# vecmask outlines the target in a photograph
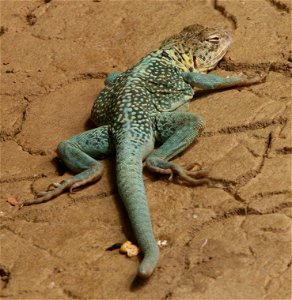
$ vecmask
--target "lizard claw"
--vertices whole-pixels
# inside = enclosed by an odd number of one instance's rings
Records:
[[[52,183],[48,186],[47,191],[49,191],[53,190],[58,187],[62,185],[61,184],[65,181],[63,181],[59,183]],[[41,193],[43,193],[42,191]]]
[[[172,182],[174,173],[171,169],[170,171],[170,175],[168,179],[170,182],[171,180]]]
[[[69,192],[71,194],[72,194],[76,193],[75,188],[76,190],[77,186],[76,187],[74,183],[71,187],[70,185]]]
[[[266,80],[267,75],[266,73],[262,73],[258,75],[250,78],[255,83],[259,82],[259,83],[267,81]]]
[[[265,82],[267,77],[267,73],[262,73],[258,76],[261,78],[261,82]]]
[[[41,197],[47,194],[47,191],[43,191],[41,192],[37,192],[37,196],[40,197]]]
[[[245,77],[247,78],[244,80],[243,81],[241,85],[250,85],[258,83],[262,83],[266,81],[267,75],[267,73],[262,73],[252,76]]]
[[[182,179],[188,183],[189,183],[196,186],[199,185],[208,184],[206,185],[210,186],[210,182],[208,178],[203,178],[206,177],[208,174],[208,170],[206,169],[201,170],[197,171],[187,171],[183,169],[176,170],[180,180],[181,179]]]
[[[205,169],[203,169],[196,171],[184,171],[186,175],[196,178],[200,178],[208,176],[209,171],[206,167]]]
[[[197,163],[198,162],[193,162],[193,163],[186,165],[185,166],[184,164],[180,166],[186,169],[186,170],[190,171],[196,167],[197,170],[201,170],[202,168],[201,164]]]

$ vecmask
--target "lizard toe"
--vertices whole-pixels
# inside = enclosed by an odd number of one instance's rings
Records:
[[[178,178],[183,180],[193,185],[197,185],[210,184],[209,180],[206,178],[202,178],[207,176],[208,174],[208,169],[204,169],[193,171],[188,170],[175,163],[171,162],[156,157],[152,157],[146,160],[146,165],[150,170],[163,174],[169,174],[169,180],[172,180],[175,173],[178,177]]]

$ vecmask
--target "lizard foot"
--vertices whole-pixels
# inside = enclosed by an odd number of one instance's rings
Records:
[[[69,179],[63,181],[59,183],[53,183],[48,186],[47,191],[37,193],[37,198],[26,200],[21,203],[19,207],[46,202],[59,195],[64,191],[68,189],[71,194],[74,189],[83,185],[94,182],[101,178],[103,171],[99,164],[98,166],[94,166],[89,169],[82,172],[76,175]]]
[[[174,174],[177,174],[179,178],[193,185],[198,185],[209,184],[210,183],[208,179],[202,177],[206,177],[208,174],[208,170],[204,169],[203,169],[196,171],[192,171],[185,169],[177,164],[175,163],[166,161],[157,157],[149,157],[146,161],[146,166],[151,170],[158,173],[165,174],[169,174],[169,180],[173,179]]]

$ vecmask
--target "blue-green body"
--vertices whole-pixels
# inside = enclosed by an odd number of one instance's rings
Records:
[[[170,59],[163,56],[163,51],[159,50],[150,54],[135,66],[124,72],[115,75],[111,75],[112,79],[107,79],[106,85],[97,98],[93,107],[91,117],[96,126],[107,126],[111,147],[116,153],[116,164],[117,182],[120,194],[126,207],[139,244],[144,253],[144,259],[139,269],[139,274],[146,277],[151,273],[158,259],[159,251],[152,230],[149,211],[142,176],[142,162],[153,150],[156,139],[163,143],[173,133],[174,129],[169,123],[164,130],[164,137],[160,132],[163,125],[158,120],[161,115],[161,120],[169,116],[169,112],[177,110],[187,110],[189,101],[193,96],[193,88],[182,78],[182,72]],[[184,115],[177,115],[178,122],[184,122]],[[168,120],[172,122],[175,115]]]
[[[40,193],[37,199],[25,201],[24,205],[47,201],[61,193],[66,189],[72,189],[97,180],[102,176],[103,168],[102,163],[96,159],[102,156],[116,154],[116,174],[119,193],[127,210],[138,244],[143,251],[144,257],[139,267],[138,275],[142,277],[149,277],[155,268],[159,257],[159,250],[153,233],[148,205],[142,176],[143,162],[151,170],[159,173],[178,176],[183,180],[194,185],[205,184],[209,183],[208,179],[200,178],[206,176],[206,172],[200,171],[194,172],[185,170],[169,160],[187,148],[194,140],[203,128],[203,118],[193,113],[187,112],[190,100],[195,96],[192,87],[211,89],[245,85],[260,82],[262,78],[245,79],[241,78],[222,78],[214,75],[202,74],[186,71],[193,68],[194,58],[182,53],[177,53],[175,49],[165,50],[161,49],[151,53],[134,66],[126,71],[109,75],[105,82],[105,86],[97,98],[92,109],[91,118],[97,127],[77,135],[58,144],[58,155],[69,168],[79,174],[58,184],[53,184],[49,191]],[[210,44],[218,44],[212,32]],[[161,144],[158,148],[154,149],[155,142]],[[194,24],[195,35],[197,29],[202,28]],[[194,38],[195,44],[198,40]]]

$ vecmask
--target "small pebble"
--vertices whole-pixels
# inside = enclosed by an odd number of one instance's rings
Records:
[[[140,252],[141,251],[137,246],[133,244],[129,241],[124,242],[120,248],[120,252],[123,253],[124,253],[129,257],[137,256]]]
[[[55,288],[56,287],[56,283],[54,282],[50,282],[48,286],[50,288]]]
[[[168,241],[166,240],[158,240],[157,243],[159,247],[166,247],[168,245]]]

